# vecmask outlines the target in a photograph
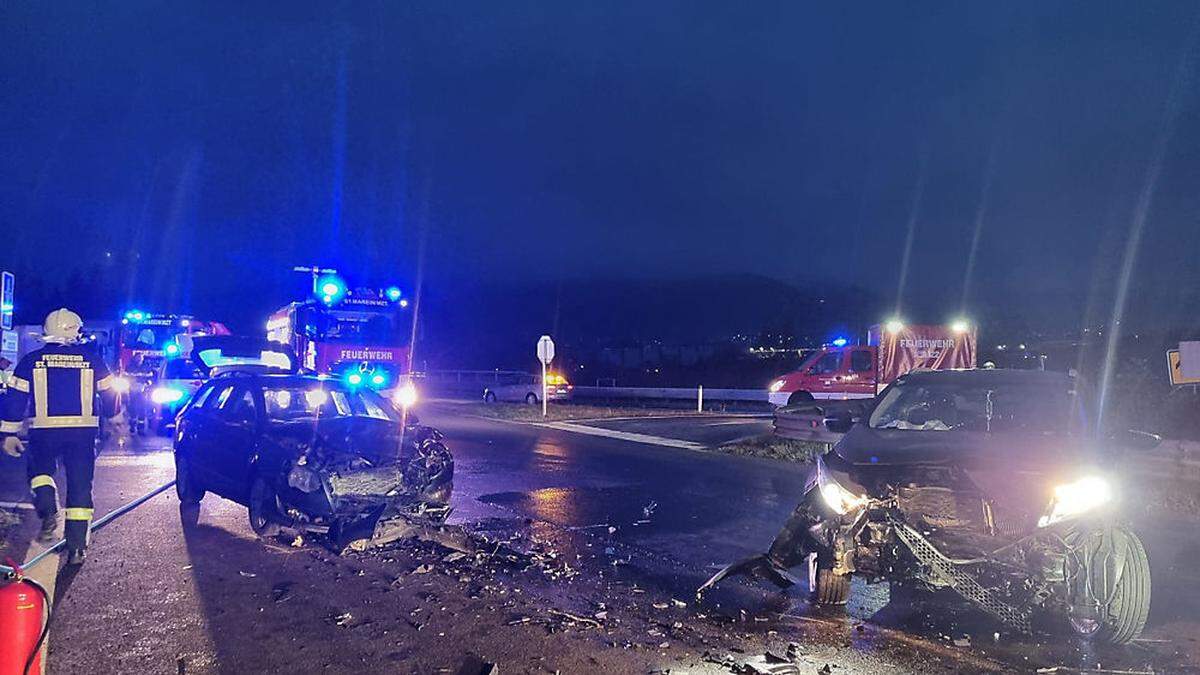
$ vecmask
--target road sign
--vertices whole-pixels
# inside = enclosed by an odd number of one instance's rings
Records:
[[[1181,341],[1179,345],[1180,363],[1181,373],[1184,378],[1189,380],[1200,379],[1200,341]]]
[[[537,344],[537,356],[542,366],[542,373],[541,384],[542,394],[541,399],[544,418],[548,415],[548,397],[547,374],[547,368],[552,361],[555,355],[555,348],[554,343],[551,337],[547,335],[543,335],[539,340]]]
[[[12,330],[13,326],[14,294],[15,279],[14,275],[10,272],[5,271],[0,274],[0,329],[7,330]]]
[[[1195,385],[1200,385],[1200,377],[1191,378],[1184,376],[1181,361],[1180,351],[1176,349],[1167,351],[1167,360],[1170,382],[1172,386]]]
[[[539,360],[544,366],[548,366],[553,361],[555,354],[555,346],[551,337],[547,335],[543,335],[539,340],[537,344],[537,356]]]

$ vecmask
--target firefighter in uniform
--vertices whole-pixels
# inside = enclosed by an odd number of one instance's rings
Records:
[[[0,435],[5,453],[18,458],[25,450],[25,445],[16,435],[29,408],[33,409],[29,433],[28,472],[37,512],[43,523],[39,540],[52,542],[57,526],[57,487],[54,479],[58,458],[62,457],[67,485],[65,504],[67,564],[76,565],[83,563],[93,513],[91,492],[99,421],[96,398],[100,396],[107,413],[115,412],[113,385],[115,378],[92,348],[81,343],[82,322],[79,316],[65,308],[49,313],[44,326],[44,347],[29,353],[20,360],[9,381],[8,390],[0,404]]]

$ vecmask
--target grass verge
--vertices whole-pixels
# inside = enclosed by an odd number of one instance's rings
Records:
[[[829,444],[813,441],[785,439],[771,434],[765,434],[746,439],[742,439],[718,446],[714,450],[720,452],[743,456],[750,456],[797,462],[809,462],[818,454],[825,452],[829,448]]]

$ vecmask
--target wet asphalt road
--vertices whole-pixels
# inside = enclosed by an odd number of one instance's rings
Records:
[[[96,535],[91,559],[80,574],[59,576],[59,616],[51,637],[51,672],[253,672],[280,668],[298,672],[330,672],[366,668],[402,672],[431,672],[435,663],[455,667],[465,651],[509,655],[504,672],[547,672],[524,664],[532,649],[564,671],[644,672],[647,662],[682,672],[723,669],[696,660],[698,653],[666,650],[649,661],[607,642],[560,633],[510,636],[503,627],[462,629],[404,634],[387,622],[391,612],[412,599],[402,587],[390,601],[376,604],[372,573],[393,574],[401,559],[354,561],[320,551],[260,543],[248,530],[244,509],[223,500],[206,498],[195,526],[182,521],[174,495],[162,495]],[[723,563],[757,552],[767,545],[798,499],[805,477],[804,466],[671,448],[457,415],[450,409],[424,411],[424,421],[443,429],[456,456],[454,521],[485,532],[533,531],[577,567],[580,579],[561,602],[635,604],[638,596],[690,600],[692,590]],[[1196,641],[1200,631],[1200,581],[1193,562],[1200,558],[1200,535],[1194,522],[1179,522],[1146,528],[1156,587],[1147,642],[1116,650],[1094,650],[1082,642],[1014,637],[952,600],[913,598],[890,600],[886,587],[857,586],[847,614],[812,608],[799,588],[783,594],[749,582],[730,581],[704,603],[677,612],[704,647],[744,657],[794,639],[842,672],[1025,671],[1054,666],[1164,672],[1200,672]],[[163,438],[105,451],[98,469],[97,512],[105,512],[174,476]],[[763,419],[705,417],[692,419],[611,421],[597,426],[710,444],[761,432]],[[347,631],[336,618],[355,602],[355,615],[378,616],[360,630]],[[10,499],[16,463],[4,460],[0,485]],[[524,593],[556,596],[561,587],[530,582]],[[280,587],[306,601],[276,606]]]

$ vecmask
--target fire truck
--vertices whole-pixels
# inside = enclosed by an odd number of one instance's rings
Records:
[[[976,366],[977,330],[966,321],[956,321],[949,326],[933,325],[905,325],[896,319],[869,329],[866,344],[853,344],[845,337],[838,337],[808,357],[799,368],[772,381],[768,388],[768,399],[777,406],[803,404],[819,399],[847,400],[873,397],[897,377],[915,369],[949,369],[972,368]]]
[[[412,337],[412,319],[408,300],[397,286],[382,288],[349,288],[341,278],[331,273],[314,279],[313,297],[301,302],[294,302],[274,312],[267,321],[267,339],[291,346],[303,370],[342,377],[350,386],[364,386],[375,390],[391,389],[401,384],[409,371],[410,342]]]
[[[166,361],[183,356],[184,342],[180,336],[230,335],[230,331],[223,323],[198,319],[189,315],[159,314],[134,309],[126,312],[122,318],[117,344],[117,369],[120,376],[118,383],[119,391],[125,400],[132,430],[137,433],[151,430],[156,420],[163,418],[160,408],[164,402],[152,399],[156,380],[160,378]]]

